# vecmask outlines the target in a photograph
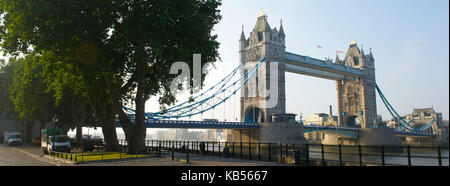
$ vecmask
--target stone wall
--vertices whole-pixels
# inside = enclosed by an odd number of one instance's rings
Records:
[[[306,140],[303,135],[303,127],[299,124],[295,123],[279,122],[275,123],[269,122],[261,124],[259,129],[249,129],[243,130],[237,129],[227,130],[227,142],[240,142],[242,139],[242,142],[250,142],[273,143],[277,143],[300,144],[305,144]]]

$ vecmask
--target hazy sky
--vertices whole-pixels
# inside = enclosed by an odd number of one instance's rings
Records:
[[[328,57],[335,58],[337,50],[347,51],[350,41],[354,38],[359,46],[363,45],[364,50],[367,54],[371,47],[375,59],[376,75],[376,80],[386,97],[401,115],[411,113],[414,107],[433,107],[438,112],[442,112],[444,119],[449,119],[449,0],[435,0],[431,1],[421,0],[380,0],[374,1],[346,0],[342,1],[328,0],[282,0],[278,1],[268,0],[225,0],[221,7],[222,21],[214,28],[220,43],[220,56],[222,60],[206,79],[206,88],[219,80],[238,65],[239,38],[243,24],[246,37],[248,37],[256,22],[257,16],[261,9],[267,13],[270,26],[279,28],[281,18],[286,35],[286,51],[321,59]],[[328,106],[333,104],[333,114],[337,113],[336,85],[334,81],[288,73],[286,73],[287,112],[294,113],[303,113],[304,117],[314,113],[323,112],[328,113]],[[234,118],[239,116],[238,99],[236,99],[236,109],[231,102],[222,111],[220,107],[216,109],[214,117],[221,119],[225,113],[226,118]],[[382,103],[378,95],[377,104],[378,114],[382,115],[384,120],[392,118]],[[158,109],[154,98],[147,103],[147,111],[154,111]],[[316,48],[319,43],[323,48]]]

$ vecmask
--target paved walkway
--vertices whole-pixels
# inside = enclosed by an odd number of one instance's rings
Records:
[[[0,166],[69,166],[74,164],[62,161],[54,160],[49,157],[45,157],[42,153],[38,154],[37,150],[41,149],[29,146],[9,147],[0,145]]]
[[[291,166],[291,165],[274,162],[251,160],[250,160],[235,158],[227,158],[216,156],[210,156],[194,154],[189,154],[189,165],[208,166]],[[187,159],[187,157],[185,153],[175,153],[175,160],[179,161],[184,162],[186,163]],[[171,160],[171,154],[169,153],[169,154],[164,156],[168,158],[167,159]]]

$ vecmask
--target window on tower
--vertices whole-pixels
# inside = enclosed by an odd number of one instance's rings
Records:
[[[358,57],[354,56],[354,64],[355,66],[359,65],[359,61]]]
[[[258,32],[258,41],[262,41],[263,40],[263,36],[262,32]]]

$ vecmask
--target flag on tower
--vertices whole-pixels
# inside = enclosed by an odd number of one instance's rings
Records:
[[[339,51],[338,49],[337,53],[343,53],[343,51]]]

